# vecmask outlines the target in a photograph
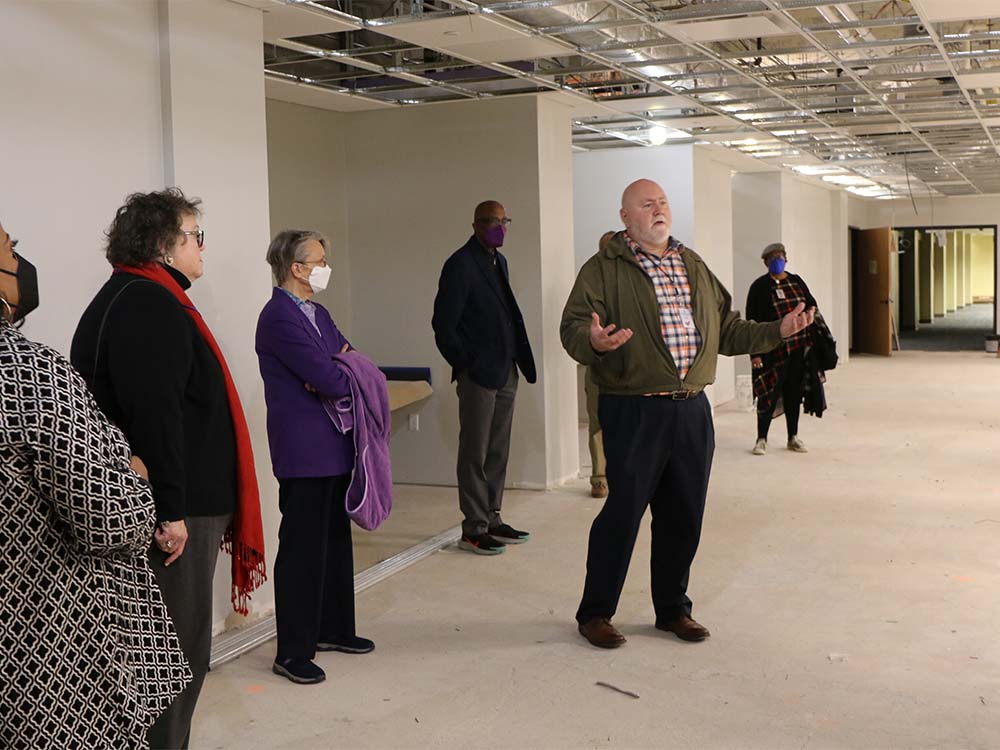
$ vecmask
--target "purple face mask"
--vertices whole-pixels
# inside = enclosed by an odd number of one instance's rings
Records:
[[[501,223],[488,228],[483,235],[485,241],[487,245],[494,248],[498,248],[503,246],[504,241],[507,230]]]

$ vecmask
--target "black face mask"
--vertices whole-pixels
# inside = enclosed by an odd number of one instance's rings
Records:
[[[16,305],[8,303],[10,307],[14,309],[14,314],[11,322],[18,323],[39,306],[39,290],[37,276],[37,271],[34,265],[24,259],[21,255],[17,254],[18,261],[18,269],[16,273],[0,269],[0,273],[15,276],[17,280],[19,303]]]

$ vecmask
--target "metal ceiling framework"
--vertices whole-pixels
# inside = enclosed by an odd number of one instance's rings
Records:
[[[354,110],[546,92],[574,106],[573,147],[580,151],[670,143],[713,143],[736,150],[774,166],[798,170],[870,198],[1000,193],[1000,0],[865,0],[837,3],[820,0],[536,0],[488,3],[464,0],[238,0],[265,10],[265,70],[269,86],[323,98],[331,109]]]

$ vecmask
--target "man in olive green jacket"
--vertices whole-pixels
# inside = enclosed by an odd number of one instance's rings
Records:
[[[762,324],[743,320],[731,308],[731,296],[698,255],[672,238],[669,204],[660,185],[641,179],[625,189],[620,216],[626,228],[583,265],[564,310],[560,329],[563,346],[576,361],[588,366],[599,389],[599,419],[603,433],[610,495],[591,527],[584,594],[576,616],[580,632],[594,645],[613,649],[626,641],[610,622],[617,608],[639,526],[648,505],[652,513],[652,594],[657,627],[690,641],[704,640],[710,632],[691,618],[692,604],[686,593],[690,568],[698,545],[714,447],[714,433],[710,406],[702,390],[714,381],[718,356],[768,352],[783,340],[813,323],[813,310],[805,311],[802,305],[780,321]]]

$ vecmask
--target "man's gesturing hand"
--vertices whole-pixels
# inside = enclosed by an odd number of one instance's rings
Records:
[[[597,313],[593,311],[590,333],[590,343],[594,351],[601,353],[616,350],[626,343],[633,336],[633,331],[627,328],[616,330],[614,323],[603,327]]]
[[[780,326],[780,333],[783,338],[788,338],[810,326],[814,322],[815,314],[815,309],[813,306],[806,311],[804,303],[799,303],[794,310],[782,318]]]

